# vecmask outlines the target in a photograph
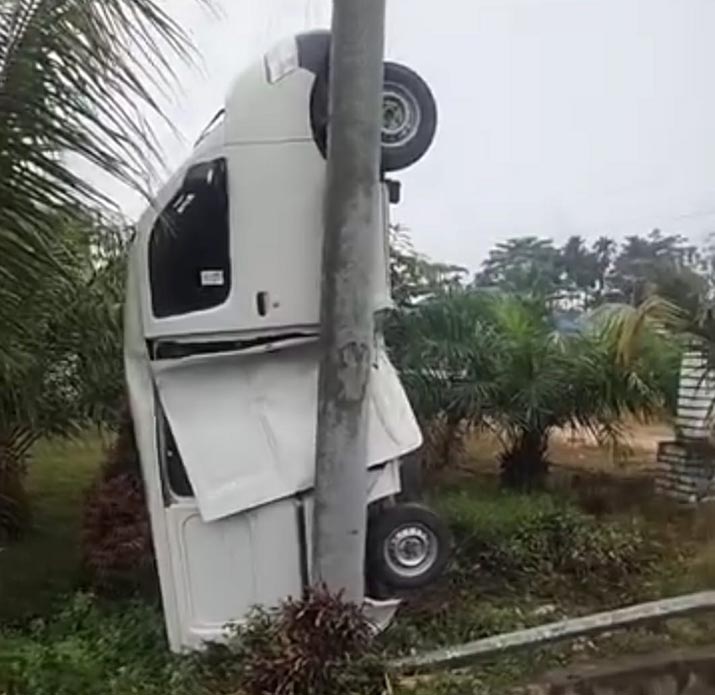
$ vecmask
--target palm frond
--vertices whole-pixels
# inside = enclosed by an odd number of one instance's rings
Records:
[[[57,263],[50,240],[57,232],[57,216],[69,210],[81,210],[89,204],[111,204],[94,185],[78,173],[78,159],[141,191],[148,175],[162,161],[158,145],[144,114],[160,112],[155,93],[170,86],[173,76],[169,58],[175,54],[186,60],[191,55],[186,34],[153,0],[4,0],[0,4],[0,324],[11,320],[22,294],[17,288],[32,282],[47,264]]]
[[[689,318],[684,310],[668,300],[652,294],[636,307],[626,304],[606,304],[598,308],[591,316],[592,324],[604,333],[604,338],[612,340],[616,347],[618,358],[625,364],[630,363],[638,354],[646,333],[667,331],[678,332],[683,331],[688,324]]]

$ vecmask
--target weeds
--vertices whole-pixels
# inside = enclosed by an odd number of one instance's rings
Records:
[[[111,608],[102,607],[91,595],[77,594],[49,619],[35,619],[26,629],[0,633],[0,693],[11,695],[162,695],[170,690],[176,695],[188,695],[193,692],[190,664],[169,655],[163,635],[163,624],[159,611],[150,605],[138,601],[118,604]]]
[[[655,539],[645,532],[641,524],[630,519],[603,521],[585,513],[570,501],[548,494],[520,494],[465,486],[435,495],[435,503],[449,521],[455,536],[455,556],[450,570],[439,586],[429,588],[423,596],[414,596],[406,601],[396,623],[383,637],[386,650],[401,654],[477,639],[611,606],[623,605],[635,598],[643,600],[642,593],[657,594],[660,586],[651,586],[664,563],[663,550]]]
[[[612,601],[630,595],[632,587],[655,566],[663,550],[654,536],[646,531],[642,523],[634,519],[602,520],[585,513],[565,498],[546,494],[517,494],[505,492],[476,494],[471,492],[447,492],[438,503],[449,519],[455,534],[457,549],[453,580],[468,585],[474,583],[507,586],[517,589],[528,587],[529,593],[547,597],[560,594],[565,586],[573,587],[580,593],[600,599],[606,597]]]
[[[648,525],[612,514],[599,518],[586,513],[569,499],[551,494],[518,494],[465,483],[436,491],[433,501],[452,525],[458,543],[453,565],[443,582],[408,600],[391,630],[370,644],[362,616],[333,597],[313,595],[306,601],[290,601],[275,610],[259,612],[238,634],[231,649],[215,647],[200,655],[179,658],[168,653],[160,609],[144,601],[104,602],[82,593],[65,602],[60,610],[15,630],[0,630],[0,694],[7,695],[263,695],[267,693],[373,695],[386,690],[384,655],[401,654],[475,639],[575,615],[681,590],[686,573],[695,590],[715,576],[711,554],[704,551],[687,565],[677,539],[691,537],[696,532],[673,526],[672,547],[666,554],[653,537],[654,521]],[[533,673],[581,658],[589,658],[658,645],[696,643],[711,639],[712,625],[691,620],[674,624],[661,632],[654,630],[597,639],[593,644],[577,644],[497,659],[469,672],[391,685],[395,695],[482,695],[507,692],[514,683],[527,681]],[[73,519],[56,545],[67,548],[76,540],[77,484],[69,486],[51,486],[51,491],[71,501],[57,518]],[[105,529],[109,535],[120,518],[110,511],[124,492],[116,491],[95,510],[100,515],[84,529]],[[131,473],[124,454],[116,454],[104,479],[119,479]],[[37,563],[38,552],[28,553],[25,570]],[[103,551],[105,535],[101,532],[93,546]],[[6,549],[8,558],[26,546]],[[5,563],[3,573],[15,569]]]

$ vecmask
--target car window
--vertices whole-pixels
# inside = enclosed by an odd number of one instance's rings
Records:
[[[230,292],[231,276],[226,160],[219,159],[196,165],[187,172],[182,186],[161,213],[152,230],[149,243],[149,264],[152,310],[157,319],[209,309],[225,302]]]

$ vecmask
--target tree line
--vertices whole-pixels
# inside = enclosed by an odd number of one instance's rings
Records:
[[[392,277],[395,300],[401,305],[409,304],[414,298],[456,287],[480,289],[494,289],[524,296],[540,296],[582,310],[586,310],[607,302],[620,302],[638,306],[649,296],[656,294],[689,311],[695,311],[713,293],[715,272],[715,237],[699,248],[680,234],[665,234],[656,229],[645,235],[629,235],[620,243],[611,237],[601,236],[589,245],[581,236],[573,235],[560,247],[550,239],[531,236],[515,237],[499,243],[491,249],[480,270],[470,279],[467,269],[459,266],[434,262],[415,252],[405,229],[396,226],[393,230]]]

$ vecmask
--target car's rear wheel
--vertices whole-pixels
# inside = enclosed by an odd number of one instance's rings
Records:
[[[384,69],[383,106],[381,140],[382,144],[381,171],[386,172],[404,169],[419,160],[429,148],[435,136],[437,121],[436,103],[430,89],[418,74],[403,65],[387,62]],[[327,67],[316,78],[311,96],[310,109],[311,124],[315,142],[323,156],[327,155],[329,76]]]
[[[382,587],[381,594],[386,590],[394,592],[420,588],[433,582],[441,575],[448,563],[451,543],[449,530],[443,520],[430,509],[420,504],[408,503],[385,508],[372,517],[368,529],[367,552],[368,581],[371,585]]]

